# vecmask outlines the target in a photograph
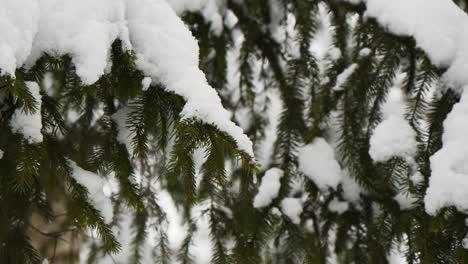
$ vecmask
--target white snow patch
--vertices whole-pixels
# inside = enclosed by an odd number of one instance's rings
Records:
[[[400,157],[404,158],[408,161],[412,161],[413,157],[417,150],[416,133],[405,119],[404,116],[405,107],[403,95],[401,88],[401,83],[404,79],[405,75],[401,73],[397,78],[395,85],[391,89],[386,102],[383,106],[382,110],[383,120],[374,130],[370,140],[370,146],[369,153],[374,161],[384,162],[393,157]]]
[[[368,48],[364,48],[359,51],[359,56],[364,57],[366,57],[370,55],[372,51],[370,51],[372,50]]]
[[[388,119],[383,121],[376,127],[370,140],[370,146],[369,153],[374,161],[379,161],[383,162],[388,160],[394,156],[409,158],[413,157],[417,150],[415,142],[416,133],[409,125],[407,121],[402,118],[396,117],[391,117]]]
[[[394,0],[390,1],[386,0],[367,0],[367,15],[376,18],[379,23],[385,26],[394,33],[402,35],[409,35],[414,37],[418,46],[424,50],[436,65],[449,67],[448,68],[444,78],[455,87],[461,88],[464,85],[468,84],[468,76],[466,73],[466,68],[468,64],[468,51],[466,48],[468,45],[468,16],[453,1],[439,0]]]
[[[282,200],[281,205],[281,209],[284,214],[289,217],[291,221],[295,224],[299,224],[301,219],[300,220],[300,216],[303,210],[301,201],[300,199],[292,198],[286,198]]]
[[[41,132],[42,126],[41,110],[42,98],[39,92],[40,90],[39,85],[35,82],[26,82],[27,87],[33,96],[37,103],[37,110],[33,113],[26,114],[20,109],[16,109],[12,117],[10,124],[13,132],[17,133],[21,133],[27,140],[30,144],[41,143],[43,140],[43,136]]]
[[[336,213],[341,214],[348,210],[349,206],[348,202],[340,201],[335,198],[329,203],[328,208],[331,211]]]
[[[30,55],[33,41],[37,32],[40,14],[38,1],[24,0],[0,0],[0,30],[2,33],[0,37],[0,64],[1,74],[7,74],[11,76],[15,76],[15,70],[20,66],[24,64],[28,56]]]
[[[299,169],[308,177],[317,184],[320,189],[325,190],[330,187],[336,189],[342,178],[342,174],[341,169],[335,157],[333,148],[322,138],[316,138],[312,143],[300,148],[298,156],[299,162]]]
[[[145,77],[144,79],[143,77],[142,84],[142,89],[143,91],[147,91],[149,88],[152,82],[152,79],[149,77]]]
[[[337,76],[337,80],[335,85],[332,89],[335,91],[339,91],[343,90],[343,86],[349,78],[355,71],[356,70],[358,65],[355,63],[353,64],[352,64],[348,67],[341,73]]]
[[[429,180],[429,184],[424,201],[426,210],[430,214],[435,214],[438,209],[447,206],[456,206],[459,211],[468,212],[468,144],[466,136],[468,133],[468,125],[466,121],[468,114],[468,89],[465,89],[460,102],[456,104],[444,123],[444,133],[442,137],[443,147],[430,158],[432,174]]]
[[[417,172],[411,176],[410,179],[413,184],[416,185],[420,184],[424,181],[424,177],[423,176],[420,172]]]
[[[266,172],[262,179],[259,189],[258,193],[254,199],[254,208],[260,208],[268,206],[277,196],[279,192],[281,186],[280,184],[280,180],[283,175],[283,171],[276,168],[272,168]]]
[[[340,49],[335,47],[329,50],[330,58],[334,61],[338,60],[341,56],[342,58],[342,53]]]

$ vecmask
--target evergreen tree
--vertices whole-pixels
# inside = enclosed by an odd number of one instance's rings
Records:
[[[148,78],[139,61],[141,55],[128,47],[127,40],[116,38],[110,46],[109,65],[96,82],[88,83],[81,77],[75,54],[43,54],[31,65],[18,66],[13,74],[0,75],[0,262],[9,263],[81,263],[202,263],[196,255],[201,245],[213,264],[259,264],[390,263],[390,256],[400,253],[408,263],[468,263],[466,213],[454,206],[446,206],[433,215],[427,213],[425,198],[432,174],[430,158],[443,147],[444,123],[461,96],[442,77],[447,69],[437,66],[411,36],[397,35],[366,14],[367,5],[360,1],[312,0],[200,1],[199,8],[178,8],[183,1],[168,0],[198,42],[200,68],[237,125],[241,127],[254,144],[254,156],[235,137],[216,123],[184,115],[191,98],[170,88],[162,70],[157,80]],[[170,229],[175,220],[184,236],[174,249]],[[410,141],[400,141],[400,146],[381,146],[393,143],[384,136],[404,133]],[[27,132],[34,131],[34,119],[40,123],[40,134]],[[201,244],[199,237],[206,233],[210,241]],[[453,1],[465,10],[467,1]],[[192,77],[179,74],[180,79]],[[403,131],[388,131],[396,127]]]

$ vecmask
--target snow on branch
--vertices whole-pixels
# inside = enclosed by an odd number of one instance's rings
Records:
[[[103,75],[110,64],[110,54],[111,44],[117,39],[121,39],[126,49],[134,51],[137,56],[137,66],[146,76],[165,85],[166,89],[184,97],[187,102],[182,113],[183,118],[194,118],[215,126],[235,139],[239,148],[252,156],[252,144],[241,128],[231,122],[229,113],[223,107],[217,93],[208,83],[203,73],[198,67],[199,48],[196,40],[188,29],[165,0],[80,0],[0,0],[0,28],[3,33],[0,37],[0,62],[1,74],[15,75],[15,69],[23,66],[30,67],[45,53],[58,56],[70,55],[76,67],[76,72],[84,84],[93,84]]]
[[[378,22],[396,34],[413,36],[418,46],[425,51],[433,63],[447,69],[443,77],[445,83],[462,95],[461,101],[455,106],[444,123],[443,147],[431,157],[431,167],[432,173],[425,199],[426,211],[430,214],[434,214],[444,206],[455,206],[461,211],[468,212],[468,156],[468,138],[468,125],[466,117],[468,116],[468,74],[466,74],[468,67],[468,16],[450,0],[367,0],[367,15],[376,18]]]

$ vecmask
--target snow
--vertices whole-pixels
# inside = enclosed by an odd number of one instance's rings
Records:
[[[279,44],[283,38],[283,33],[284,35],[283,29],[281,25],[283,21],[281,20],[285,19],[285,14],[284,5],[281,1],[277,0],[270,0],[269,3],[269,12],[271,21],[270,22],[269,26],[269,30],[274,38]]]
[[[372,49],[366,48],[362,48],[359,52],[359,56],[364,57],[366,57],[370,55],[372,51],[370,50]]]
[[[283,171],[276,168],[272,168],[266,172],[262,179],[258,192],[254,199],[254,208],[260,208],[268,206],[277,196],[281,187],[280,180],[283,175]]]
[[[3,32],[0,37],[0,68],[2,74],[8,74],[11,76],[15,76],[15,70],[25,62],[31,51],[33,40],[37,31],[39,19],[39,5],[37,1],[23,0],[0,0],[0,6],[3,6],[0,10],[0,31]]]
[[[110,199],[104,195],[103,188],[105,184],[105,180],[101,177],[93,172],[87,171],[78,166],[75,162],[69,160],[69,165],[72,170],[72,177],[80,184],[86,187],[89,193],[89,197],[93,204],[100,212],[104,218],[108,224],[112,219],[113,213],[113,209],[112,203]]]
[[[342,54],[341,50],[335,47],[336,48],[331,48],[329,51],[330,56],[332,60],[336,61],[337,60],[341,57],[342,57]]]
[[[152,79],[149,77],[145,77],[142,81],[142,89],[143,91],[147,91],[149,88],[152,82]]]
[[[325,190],[330,187],[336,189],[342,178],[342,174],[341,169],[335,157],[333,148],[322,138],[316,138],[312,143],[300,148],[298,156],[299,162],[299,169],[317,185],[320,189]]]
[[[30,56],[27,63],[30,65],[44,53],[56,55],[63,55],[67,54],[71,55],[78,75],[85,84],[91,84],[97,81],[104,72],[108,62],[112,42],[117,38],[128,39],[128,33],[125,26],[125,2],[122,0],[104,0],[100,1],[88,0],[79,1],[69,0],[43,0],[34,2],[39,2],[39,17],[38,30],[35,35]]]
[[[405,105],[401,88],[401,83],[404,79],[404,74],[397,76],[396,85],[392,88],[382,109],[383,121],[376,126],[370,139],[370,146],[369,153],[374,161],[383,162],[387,161],[393,157],[400,157],[404,158],[408,161],[412,161],[413,157],[417,150],[416,133],[405,119],[404,117]]]
[[[4,153],[1,149],[0,151],[0,159],[2,159],[4,155]]]
[[[360,194],[364,192],[357,182],[353,179],[352,179],[347,170],[341,170],[340,166],[335,157],[333,147],[322,138],[316,138],[312,143],[304,146],[299,149],[298,153],[299,169],[321,189],[325,191],[329,188],[337,189],[338,185],[341,184],[343,192],[343,198],[347,201],[357,205],[359,204]]]
[[[411,176],[410,179],[413,184],[416,185],[423,183],[424,179],[423,175],[419,172],[417,172]]]
[[[42,126],[41,112],[41,108],[42,98],[39,92],[40,90],[39,85],[35,82],[26,82],[27,87],[33,96],[37,103],[37,110],[33,113],[26,113],[21,109],[16,109],[12,117],[10,124],[13,132],[17,133],[21,133],[27,140],[30,144],[41,143],[43,140],[43,136],[41,132]]]
[[[390,1],[386,0],[367,0],[367,15],[376,18],[378,22],[394,33],[402,35],[409,35],[414,37],[418,46],[426,52],[433,63],[443,67],[448,67],[445,78],[450,84],[457,88],[460,88],[468,83],[468,76],[465,70],[468,65],[468,51],[466,48],[468,45],[468,16],[458,7],[452,1],[440,0],[394,0]]]
[[[187,101],[181,115],[187,119],[195,118],[210,124],[214,124],[222,131],[226,132],[236,140],[238,147],[253,156],[252,143],[242,130],[231,121],[229,112],[223,108],[217,93],[208,83],[203,73],[198,67],[199,48],[196,40],[180,19],[176,15],[165,1],[134,0],[127,10],[131,41],[138,58],[136,63],[138,68],[148,75],[157,79],[166,85],[166,89],[184,97]]]
[[[336,213],[341,214],[348,210],[349,206],[348,202],[346,202],[340,201],[335,198],[329,203],[328,208],[331,211]]]
[[[281,205],[281,209],[284,214],[295,224],[300,224],[300,216],[303,210],[301,200],[296,198],[286,198],[282,200]]]
[[[104,0],[100,1],[88,0],[79,1],[69,0],[0,0],[2,7],[0,11],[0,29],[7,33],[0,35],[0,66],[3,74],[14,75],[15,69],[24,65],[29,68],[45,53],[58,56],[70,55],[76,67],[76,71],[83,83],[88,85],[94,83],[104,74],[110,63],[110,45],[117,39],[121,39],[125,49],[133,49],[137,56],[137,67],[148,77],[165,85],[167,90],[183,96],[187,102],[181,116],[187,119],[194,118],[215,126],[235,139],[240,149],[253,156],[252,143],[239,127],[229,120],[230,115],[223,107],[217,93],[208,83],[203,73],[198,67],[199,50],[197,41],[165,0]],[[213,1],[170,1],[183,3],[184,8],[198,8],[202,6],[209,16],[213,15],[220,2]]]
[[[461,99],[460,103],[456,104],[444,123],[444,133],[442,137],[443,147],[430,158],[432,174],[429,180],[429,187],[424,198],[426,211],[431,214],[435,214],[438,209],[447,206],[455,206],[461,211],[468,212],[468,144],[466,137],[468,130],[468,125],[465,120],[468,115],[468,89],[466,89]]]
[[[455,206],[459,211],[468,212],[468,167],[468,152],[466,135],[468,128],[465,121],[468,113],[468,76],[465,71],[468,66],[468,17],[453,1],[437,0],[395,0],[391,1],[383,0],[367,0],[367,15],[376,18],[379,23],[387,27],[394,33],[413,36],[418,46],[426,52],[433,63],[441,67],[448,68],[443,77],[445,83],[462,94],[460,102],[456,104],[444,123],[443,145],[441,149],[430,158],[432,174],[429,180],[429,186],[424,199],[426,211],[430,214],[434,214],[444,206]]]
[[[402,118],[394,117],[393,116],[382,122],[376,127],[370,140],[370,148],[369,152],[373,160],[383,162],[388,160],[393,157],[399,156],[400,157],[412,157],[416,151],[415,137],[416,135],[413,129],[409,125],[407,121]]]
[[[340,91],[344,88],[342,86],[344,85],[349,78],[355,71],[356,70],[358,65],[355,63],[353,64],[352,64],[348,67],[340,74],[337,77],[336,83],[334,87],[333,88],[334,91]]]
[[[389,264],[405,264],[409,263],[406,261],[405,253],[398,249],[393,249],[388,253],[387,257],[388,261]]]

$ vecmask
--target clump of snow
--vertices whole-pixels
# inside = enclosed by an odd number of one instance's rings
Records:
[[[430,158],[432,174],[429,180],[429,187],[426,192],[425,201],[426,211],[431,214],[435,214],[437,210],[443,207],[455,205],[461,211],[468,212],[468,152],[466,136],[468,132],[468,126],[465,119],[468,115],[468,89],[466,89],[461,99],[460,103],[456,104],[444,123],[444,133],[442,138],[443,144],[442,148]]]
[[[404,157],[412,157],[416,152],[417,148],[415,142],[415,132],[409,125],[407,121],[402,118],[392,116],[382,122],[376,127],[370,140],[370,146],[369,153],[374,161],[384,162],[395,156]]]
[[[281,1],[277,0],[270,0],[269,3],[269,11],[271,20],[269,25],[269,29],[274,39],[280,44],[284,33],[281,27],[281,23],[285,16],[284,4]]]
[[[463,248],[468,249],[468,235],[462,240]]]
[[[434,64],[448,68],[445,74],[446,80],[453,85],[460,88],[464,85],[468,84],[468,76],[465,69],[468,62],[468,51],[466,48],[468,45],[468,16],[453,1],[437,0],[394,0],[390,1],[386,0],[367,0],[367,15],[376,18],[379,23],[387,27],[391,31],[397,34],[414,36],[418,46],[426,52]]]
[[[299,224],[301,219],[300,220],[300,216],[303,210],[302,204],[300,199],[294,198],[286,198],[282,200],[281,205],[281,209],[284,214],[289,217],[291,221],[295,224]]]
[[[329,203],[328,208],[331,211],[336,213],[341,214],[348,210],[349,206],[348,202],[340,201],[339,200],[335,198]]]
[[[266,172],[262,179],[259,189],[258,193],[254,199],[254,208],[260,208],[268,206],[278,195],[281,186],[280,184],[280,180],[283,175],[283,171],[277,168],[272,168]]]
[[[110,199],[104,195],[103,188],[105,182],[103,178],[93,172],[87,171],[78,166],[75,162],[69,160],[69,165],[72,171],[72,176],[77,182],[86,187],[89,193],[89,197],[93,203],[94,206],[100,211],[106,222],[111,222],[113,214],[113,209],[112,203]]]
[[[39,143],[43,142],[43,136],[41,132],[42,127],[41,114],[41,106],[42,102],[41,98],[39,85],[35,82],[26,82],[27,87],[33,96],[37,103],[37,109],[34,113],[30,113],[26,114],[20,109],[16,109],[14,113],[10,122],[11,127],[13,132],[20,133],[27,139],[30,144]]]
[[[271,212],[272,215],[280,217],[278,216],[281,216],[281,212],[280,211],[277,207],[273,207],[270,212]]]
[[[359,51],[359,56],[362,57],[366,57],[370,55],[372,51],[370,51],[372,50],[368,48],[364,48]]]
[[[76,71],[78,75],[85,84],[91,84],[95,82],[104,74],[110,54],[110,48],[115,39],[120,38],[128,44],[128,33],[125,24],[125,0],[103,0],[99,1],[89,0],[78,1],[70,0],[43,0],[29,2],[39,2],[39,9],[40,19],[38,25],[38,30],[34,37],[31,53],[27,63],[32,65],[32,63],[45,53],[56,55],[63,55],[68,54],[72,56],[72,60],[76,67]]]
[[[370,140],[370,146],[369,153],[374,161],[384,162],[396,156],[405,158],[407,161],[411,161],[417,150],[416,133],[414,130],[404,118],[405,105],[401,88],[401,83],[404,79],[404,73],[397,77],[397,78],[395,87],[392,87],[382,110],[383,120],[374,130]]]
[[[0,37],[0,68],[2,74],[8,74],[11,76],[15,76],[15,70],[24,63],[31,52],[32,44],[38,29],[39,15],[40,14],[38,1],[22,0],[2,0],[0,3],[0,31],[3,32]]]
[[[420,184],[424,181],[424,177],[423,176],[420,172],[417,172],[411,176],[410,179],[413,184],[416,185]]]
[[[343,86],[349,78],[355,71],[356,70],[358,65],[355,63],[353,64],[352,64],[348,67],[341,73],[337,76],[337,80],[335,85],[333,88],[334,91],[341,91],[343,88]]]
[[[298,153],[299,169],[309,178],[322,190],[326,190],[330,188],[336,189],[340,183],[343,191],[343,198],[354,204],[358,204],[360,199],[360,194],[364,192],[359,185],[349,174],[347,170],[341,170],[340,166],[336,160],[333,148],[322,138],[316,138],[311,144],[301,147]]]
[[[152,82],[152,79],[149,77],[145,77],[144,79],[143,77],[142,84],[142,89],[143,91],[147,91],[149,88]]]
[[[332,47],[329,51],[330,58],[334,61],[338,60],[342,55],[342,53],[340,49],[335,47],[333,49]]]
[[[299,169],[308,177],[317,184],[320,189],[325,190],[330,187],[336,189],[342,178],[342,174],[341,169],[335,157],[333,148],[322,138],[316,138],[312,143],[300,148],[298,156],[299,162]]]
[[[4,155],[4,153],[1,149],[0,151],[0,159],[2,159]]]

